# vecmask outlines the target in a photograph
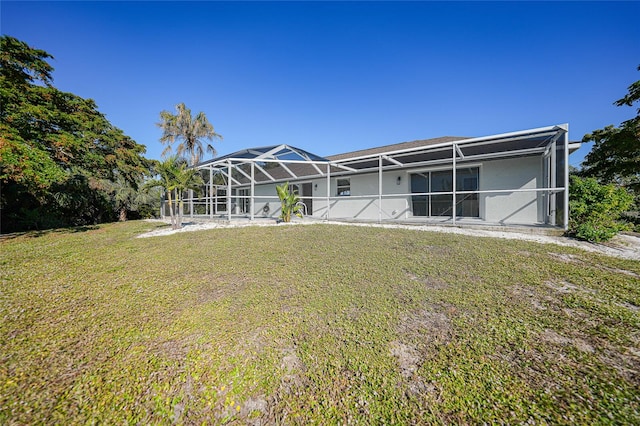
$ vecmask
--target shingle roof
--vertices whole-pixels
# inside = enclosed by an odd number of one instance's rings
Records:
[[[447,136],[421,140],[417,140],[388,145],[344,153],[332,155],[324,158],[332,161],[365,156],[401,150],[433,145],[455,141],[469,139],[466,137]]]

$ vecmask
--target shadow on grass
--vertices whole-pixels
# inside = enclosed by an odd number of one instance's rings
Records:
[[[64,228],[57,228],[41,230],[36,230],[16,232],[4,234],[0,234],[0,241],[4,241],[22,237],[29,238],[38,238],[46,235],[53,234],[69,234],[85,232],[99,229],[100,225],[82,225],[84,226],[79,226]]]

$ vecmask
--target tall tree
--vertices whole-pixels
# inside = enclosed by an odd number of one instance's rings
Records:
[[[108,203],[109,197],[101,181],[123,179],[134,188],[149,168],[149,162],[143,157],[145,146],[138,144],[109,122],[97,109],[96,102],[53,88],[52,66],[46,61],[53,56],[10,36],[1,36],[0,41],[0,173],[2,217],[2,230],[13,230],[28,226],[78,225],[114,219],[114,207]],[[40,223],[33,225],[25,217],[39,219]]]
[[[199,191],[204,184],[204,182],[198,170],[187,166],[186,162],[174,155],[167,158],[163,161],[156,164],[155,169],[158,177],[145,183],[145,188],[150,189],[150,188],[161,187],[165,189],[167,197],[171,220],[172,228],[177,229],[182,226],[183,193],[188,190]]]
[[[623,122],[619,127],[611,125],[593,132],[584,136],[583,142],[594,141],[594,146],[582,164],[583,168],[580,174],[584,176],[597,178],[602,184],[615,183],[633,190],[640,196],[640,108],[638,108],[635,117]],[[614,103],[617,106],[631,106],[640,99],[640,80],[630,85],[628,89],[628,94]]]
[[[222,136],[216,133],[213,126],[208,120],[205,114],[201,112],[193,116],[190,109],[186,107],[183,102],[175,106],[178,113],[174,114],[168,111],[162,111],[160,114],[161,122],[156,124],[164,131],[159,141],[168,145],[163,152],[163,155],[171,152],[173,143],[178,142],[176,152],[178,156],[186,158],[192,166],[199,162],[204,153],[202,140],[222,139]],[[209,142],[206,146],[206,150],[215,156],[216,152],[215,149]]]

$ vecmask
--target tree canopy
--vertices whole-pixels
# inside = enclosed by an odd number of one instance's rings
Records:
[[[593,132],[584,136],[583,142],[593,141],[594,145],[591,151],[585,158],[581,175],[596,178],[603,183],[615,183],[633,190],[640,195],[640,107],[636,111],[636,116],[624,122],[618,127],[611,125]],[[613,103],[618,106],[631,106],[640,100],[640,79],[629,86],[627,95]]]
[[[177,141],[179,142],[176,148],[176,154],[181,157],[185,158],[191,166],[197,164],[204,153],[202,139],[206,139],[211,141],[215,138],[222,139],[222,136],[216,133],[213,126],[208,120],[205,114],[201,112],[193,116],[190,109],[186,107],[183,102],[175,106],[178,113],[174,114],[168,111],[162,111],[160,114],[161,122],[156,124],[164,131],[159,141],[168,145],[163,152],[163,156],[172,150],[172,145]],[[206,150],[215,156],[216,151],[212,144],[206,144]]]
[[[135,189],[149,169],[149,161],[143,157],[146,149],[114,126],[98,111],[95,101],[56,89],[53,85],[53,68],[48,62],[53,56],[11,36],[1,36],[0,41],[0,169],[2,220],[3,231],[28,227],[75,225],[111,220],[114,213],[109,201],[110,197],[104,182],[123,182]],[[39,225],[25,223],[25,217],[31,216],[42,218]],[[43,213],[50,223],[45,223]]]

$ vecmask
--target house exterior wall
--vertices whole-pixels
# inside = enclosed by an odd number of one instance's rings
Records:
[[[256,217],[279,217],[281,210],[275,187],[275,184],[265,184],[263,185],[255,185],[254,204],[253,212]]]
[[[331,177],[331,197],[336,197],[331,200],[329,217],[334,219],[343,218],[351,218],[365,220],[375,220],[379,218],[378,173],[368,173],[366,174]],[[382,173],[382,191],[384,195],[382,202],[382,219],[403,219],[409,214],[409,206],[406,195],[394,197],[393,194],[400,194],[408,192],[405,171],[387,171]],[[349,179],[351,195],[337,197],[336,191],[338,179]],[[314,217],[326,217],[327,208],[326,200],[319,200],[314,210]],[[326,178],[321,181],[317,181],[318,185],[317,193],[322,197],[326,197]],[[397,185],[397,176],[401,176],[401,184]]]
[[[494,223],[517,224],[535,224],[544,222],[543,205],[543,192],[515,192],[511,193],[480,194],[480,212],[481,218],[488,222]],[[483,162],[480,172],[480,190],[489,190],[539,188],[543,187],[542,182],[542,158],[537,156],[502,159]]]
[[[377,220],[379,216],[378,183],[378,173],[370,173],[361,175],[351,175],[331,177],[330,208],[330,218],[351,218],[367,220]],[[410,206],[406,196],[390,197],[393,193],[400,194],[408,192],[407,176],[405,171],[383,172],[383,192],[385,196],[383,200],[383,219],[402,219],[410,216]],[[255,185],[254,212],[255,217],[278,217],[281,211],[279,202],[276,194],[275,183]],[[327,212],[327,178],[317,178],[289,182],[294,183],[310,182],[312,189],[312,216],[318,218],[326,218]],[[338,197],[336,192],[338,179],[349,179],[350,183],[351,195]],[[401,176],[401,185],[397,184],[397,176]],[[303,194],[304,199],[310,194]],[[268,204],[268,211],[264,210]]]
[[[417,169],[399,169],[382,172],[382,189],[383,193],[381,215],[379,209],[378,186],[378,176],[376,172],[364,174],[349,174],[331,177],[330,208],[329,219],[383,220],[412,218],[411,196],[401,195],[410,193],[410,174],[419,171],[430,170],[423,168]],[[479,190],[507,190],[543,187],[543,176],[542,159],[539,155],[486,161],[470,164],[460,163],[457,167],[479,167]],[[544,222],[544,196],[542,192],[513,192],[513,193],[479,194],[479,219],[491,223],[520,224],[535,224]],[[276,196],[275,183],[255,185],[253,213],[255,217],[278,217],[280,213],[280,203]],[[311,182],[312,191],[312,218],[327,218],[327,182],[326,178],[305,179],[291,183]],[[350,179],[350,195],[337,197],[337,179]],[[442,166],[431,170],[443,170]],[[307,197],[311,194],[303,194],[303,198]]]

